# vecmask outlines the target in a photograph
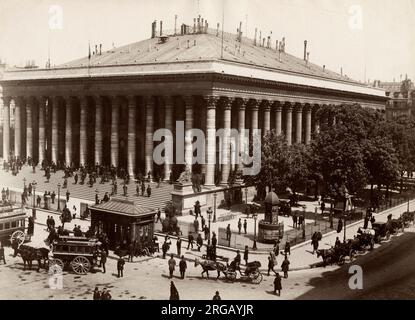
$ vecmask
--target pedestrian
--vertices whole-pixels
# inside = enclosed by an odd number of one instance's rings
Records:
[[[219,294],[219,291],[216,291],[215,295],[214,295],[212,300],[221,300],[221,298]]]
[[[101,300],[101,293],[98,289],[98,287],[95,287],[93,294],[93,300]]]
[[[125,262],[125,260],[121,257],[120,257],[117,262],[117,267],[118,275],[118,279],[120,276],[123,277],[123,273]]]
[[[199,231],[199,223],[197,217],[194,219],[193,226],[194,224],[195,233],[198,233]]]
[[[189,250],[190,245],[193,250],[193,243],[194,239],[193,234],[189,232],[188,239],[188,245],[187,250]]]
[[[282,270],[284,273],[284,278],[288,278],[288,274],[289,266],[290,263],[286,255],[284,260],[285,261],[283,261],[281,266]]]
[[[341,243],[338,236],[337,238],[336,236],[335,245],[334,247],[337,248],[341,245]]]
[[[277,274],[274,269],[275,265],[275,260],[271,258],[273,257],[269,256],[268,259],[268,274],[267,274],[269,277],[271,269],[275,274]]]
[[[133,262],[134,250],[134,243],[132,242],[131,241],[128,248],[129,252],[129,256],[128,260],[129,262]]]
[[[179,267],[181,278],[182,279],[184,279],[185,275],[185,272],[187,268],[187,264],[183,255],[182,254],[181,259],[179,263]]]
[[[231,238],[231,233],[230,224],[228,224],[226,230],[226,240],[228,240],[228,242]]]
[[[298,223],[297,225],[298,218],[297,213],[294,213],[293,218],[293,228],[298,228]]]
[[[203,240],[200,233],[199,233],[196,240],[197,245],[198,249],[199,253],[200,251],[200,250],[203,245]]]
[[[156,214],[156,224],[159,220],[161,223],[161,211],[159,207]]]
[[[151,190],[150,183],[147,188],[147,195],[150,199],[151,195]]]
[[[78,174],[76,173],[74,177],[74,184],[77,184],[78,182]]]
[[[321,202],[321,207],[320,205],[321,209],[321,214],[323,215],[325,208],[325,203],[323,199]]]
[[[201,215],[201,219],[202,231],[204,229],[206,222],[205,218],[202,216]]]
[[[0,243],[0,260],[3,260],[3,263],[6,264],[5,255],[4,246],[3,248],[3,243]]]
[[[56,195],[54,191],[53,191],[51,195],[51,201],[53,205],[55,203],[55,199]]]
[[[176,242],[177,250],[177,255],[180,256],[181,254],[181,247],[182,241],[180,237],[179,236]]]
[[[103,292],[101,296],[101,300],[111,300],[112,298],[111,293],[110,295],[110,290],[105,290],[105,294],[103,290]]]
[[[173,273],[175,269],[176,263],[175,258],[174,260],[173,254],[171,254],[171,258],[168,261],[169,273],[169,277],[171,278],[173,277]]]
[[[143,179],[141,186],[141,196],[143,196],[144,198],[145,190],[146,190],[144,181]]]
[[[240,236],[241,232],[242,226],[241,218],[239,218],[238,223],[238,233]]]
[[[66,195],[66,201],[69,202],[70,193],[69,190],[67,190]]]
[[[244,219],[243,228],[244,226],[244,234],[247,234],[247,219]]]
[[[279,297],[281,294],[282,287],[281,282],[281,278],[279,274],[280,273],[276,273],[276,275],[274,281],[274,294],[277,294]]]
[[[103,273],[106,273],[106,269],[105,266],[107,259],[107,254],[105,250],[102,250],[101,253],[100,264],[100,268],[102,265],[103,271]]]
[[[170,292],[170,300],[180,300],[178,291],[173,281],[171,281]]]
[[[212,236],[211,242],[213,247],[216,248],[217,243],[217,239],[215,231],[214,233],[213,231]]]
[[[369,219],[370,218],[366,215],[364,219],[364,224],[363,229],[367,229],[368,227]]]
[[[244,253],[244,257],[243,258],[245,262],[245,266],[246,265],[248,264],[248,260],[249,250],[247,244],[245,247]]]
[[[313,249],[313,254],[318,250],[319,242],[317,238],[315,237],[313,237],[312,241],[311,245],[312,243]]]
[[[288,240],[285,245],[284,252],[285,255],[289,254],[290,256],[290,244]]]
[[[127,189],[128,189],[126,184],[124,182],[123,188],[123,192],[125,197],[127,197]]]
[[[276,257],[277,256],[279,255],[279,243],[280,243],[278,239],[276,240],[275,240],[274,244],[273,251]]]
[[[162,258],[165,259],[167,251],[168,251],[169,247],[168,243],[165,241],[162,246]]]
[[[136,186],[136,195],[139,196],[140,194],[140,188],[138,183]]]
[[[208,226],[206,225],[205,225],[203,230],[204,232],[205,241],[206,240],[210,239],[209,238],[210,230]]]

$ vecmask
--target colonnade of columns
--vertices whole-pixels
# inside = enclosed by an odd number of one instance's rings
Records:
[[[274,128],[278,134],[283,133],[288,144],[297,143],[310,143],[313,131],[318,132],[320,124],[314,115],[318,105],[314,104],[230,97],[208,96],[203,97],[187,96],[142,96],[97,96],[4,97],[3,138],[3,157],[7,160],[11,151],[10,130],[10,104],[15,103],[14,155],[18,157],[30,157],[40,164],[43,160],[79,165],[95,164],[123,166],[131,176],[142,168],[146,175],[154,170],[153,155],[154,143],[153,136],[155,129],[164,127],[174,133],[175,121],[175,109],[180,105],[184,112],[184,163],[191,164],[193,155],[193,141],[192,130],[197,122],[205,133],[206,164],[202,164],[202,171],[205,175],[205,186],[215,186],[215,171],[220,169],[220,184],[226,185],[232,168],[241,169],[242,164],[238,162],[236,166],[231,163],[230,133],[231,129],[238,129],[240,146],[244,143],[243,129],[263,129],[263,134]],[[225,131],[221,152],[222,156],[220,165],[217,160],[219,151],[217,147],[216,132],[220,125]],[[169,180],[174,164],[173,159],[167,159],[161,172],[164,180]],[[174,136],[170,136],[166,142],[171,141]],[[175,150],[166,150],[167,155]],[[170,144],[166,143],[166,148],[170,148]]]

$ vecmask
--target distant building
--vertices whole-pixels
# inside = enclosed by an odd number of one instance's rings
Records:
[[[410,79],[406,78],[405,80],[398,82],[381,82],[379,81],[374,85],[385,90],[387,95],[390,99],[386,105],[386,115],[387,119],[392,119],[404,115],[408,116],[410,118],[415,118],[415,88],[414,84]]]

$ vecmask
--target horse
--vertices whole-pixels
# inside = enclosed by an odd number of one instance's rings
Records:
[[[203,270],[201,274],[203,279],[203,274],[205,273],[207,274],[207,278],[209,278],[209,274],[208,271],[211,271],[216,270],[218,275],[217,276],[218,279],[220,276],[220,272],[223,272],[227,269],[226,265],[220,262],[217,262],[209,260],[199,261],[200,260],[196,258],[195,261],[195,267],[199,266],[200,264]]]
[[[24,270],[26,270],[26,262],[30,271],[32,267],[32,261],[35,260],[38,262],[38,267],[37,271],[40,271],[40,269],[42,265],[42,258],[43,260],[43,267],[46,268],[46,260],[48,260],[49,250],[45,248],[36,248],[29,246],[25,245],[21,245],[17,250],[17,253],[22,257],[24,265]]]

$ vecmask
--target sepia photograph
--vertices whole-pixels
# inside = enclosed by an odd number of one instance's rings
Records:
[[[254,301],[317,300],[415,300],[415,0],[152,0],[0,0],[0,300],[117,300],[166,301],[157,311],[160,316],[188,318],[233,315],[248,319],[259,310]],[[211,301],[201,309],[191,304],[193,300]],[[188,307],[180,307],[169,300],[189,301]],[[233,300],[234,304],[221,305],[220,300]]]

